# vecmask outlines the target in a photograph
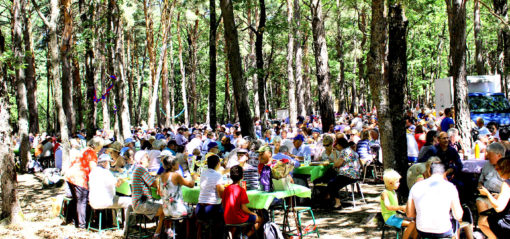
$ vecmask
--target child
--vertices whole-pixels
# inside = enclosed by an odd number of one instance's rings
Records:
[[[401,206],[398,205],[398,199],[395,190],[399,188],[401,176],[393,169],[389,169],[384,172],[383,178],[385,186],[385,190],[382,192],[380,201],[382,214],[385,224],[399,228],[403,226],[407,228],[404,231],[403,239],[412,238],[417,238],[417,233],[414,221],[409,221],[397,216],[396,213],[397,210],[406,211],[406,206],[403,205]]]
[[[257,216],[257,214],[249,210],[247,206],[249,202],[247,195],[246,190],[239,185],[240,182],[243,177],[243,168],[237,164],[230,169],[230,178],[232,179],[233,183],[225,188],[223,194],[222,202],[224,210],[224,219],[226,224],[231,224],[254,223],[256,231],[262,223],[262,218]],[[249,238],[255,231],[251,230],[251,231],[246,234]]]

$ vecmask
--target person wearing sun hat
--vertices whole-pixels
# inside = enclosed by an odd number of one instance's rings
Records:
[[[110,164],[110,170],[116,172],[122,172],[126,161],[124,157],[120,155],[120,152],[122,148],[122,144],[120,142],[114,141],[116,142],[111,143],[106,150],[106,153],[111,157],[113,161]]]
[[[135,142],[132,138],[128,138],[124,140],[124,146],[120,151],[120,155],[123,156],[124,156],[125,152],[130,149],[134,149],[135,143]]]

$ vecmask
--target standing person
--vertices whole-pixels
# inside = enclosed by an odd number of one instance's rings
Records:
[[[71,191],[72,199],[69,206],[72,210],[68,215],[68,222],[72,219],[74,219],[76,228],[86,228],[86,209],[88,201],[89,189],[88,185],[89,179],[89,175],[92,169],[96,167],[98,158],[97,153],[103,148],[103,139],[95,137],[88,142],[88,146],[79,159],[72,162],[70,167],[67,171],[65,178]]]
[[[418,182],[411,188],[408,203],[407,217],[416,218],[416,225],[419,235],[423,238],[450,238],[454,235],[452,223],[450,219],[450,212],[457,221],[462,220],[463,211],[461,207],[457,190],[454,185],[444,179],[445,167],[442,163],[431,164],[431,170],[432,176],[422,181]]]
[[[510,232],[510,164],[510,158],[507,157],[499,160],[496,166],[496,170],[500,177],[505,181],[501,184],[500,193],[496,199],[485,187],[479,188],[480,194],[487,197],[491,205],[497,213],[488,217],[488,225],[490,230],[484,232],[490,239],[501,238],[507,238]]]
[[[443,120],[441,121],[440,125],[440,129],[442,132],[446,132],[449,130],[447,129],[453,128],[455,123],[452,117],[454,113],[454,110],[450,108],[446,108],[444,111],[445,116]]]

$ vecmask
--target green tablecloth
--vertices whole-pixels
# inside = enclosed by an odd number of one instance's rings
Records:
[[[311,175],[310,176],[312,183],[314,180],[319,178],[323,176],[325,173],[332,165],[331,164],[328,166],[319,165],[315,166],[303,166],[294,169],[293,174],[307,175]]]
[[[276,197],[280,199],[292,196],[296,196],[304,198],[307,197],[311,197],[311,190],[306,187],[294,184],[292,184],[289,190],[283,191],[267,192],[252,190],[247,191],[248,198],[250,202],[246,205],[252,209],[268,209],[271,204]],[[189,188],[182,186],[183,198],[185,202],[193,204],[197,204],[200,192],[199,187]]]
[[[119,187],[116,187],[116,192],[126,195],[130,195],[132,194],[131,189],[131,182],[129,179],[128,181],[124,181]],[[153,187],[151,187],[152,197],[157,200],[158,200],[161,198],[158,194],[157,192],[157,188]]]

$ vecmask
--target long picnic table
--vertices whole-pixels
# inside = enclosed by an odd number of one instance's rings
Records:
[[[306,187],[294,184],[289,185],[289,190],[281,191],[267,192],[255,190],[248,190],[247,195],[250,202],[247,205],[248,208],[255,209],[268,209],[275,198],[282,199],[288,197],[295,196],[303,198],[311,198],[311,190]],[[200,192],[200,188],[196,186],[197,187],[192,188],[182,187],[183,198],[185,202],[192,204],[198,204],[198,201]]]

